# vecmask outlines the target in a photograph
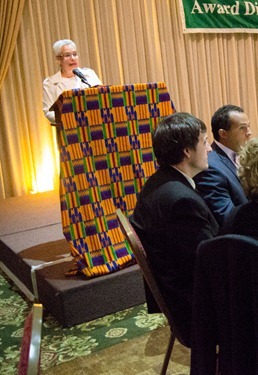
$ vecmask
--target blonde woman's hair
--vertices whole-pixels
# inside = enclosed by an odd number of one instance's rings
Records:
[[[250,140],[240,152],[239,154],[240,158],[240,167],[238,173],[240,180],[246,195],[248,199],[254,201],[254,200],[258,201],[258,137]]]

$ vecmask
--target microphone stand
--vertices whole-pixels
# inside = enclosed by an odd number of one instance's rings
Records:
[[[87,85],[88,85],[89,88],[91,88],[91,86],[83,74],[76,68],[77,69],[73,69],[73,73],[81,79],[81,81]]]

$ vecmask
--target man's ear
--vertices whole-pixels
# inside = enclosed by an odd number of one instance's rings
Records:
[[[190,149],[189,148],[185,148],[183,151],[184,154],[187,159],[190,158],[191,153],[190,155]]]
[[[219,129],[218,133],[221,140],[222,139],[226,139],[227,137],[227,131],[224,129]]]

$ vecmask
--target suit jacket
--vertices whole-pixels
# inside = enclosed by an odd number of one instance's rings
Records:
[[[258,239],[258,202],[252,201],[234,208],[226,219],[226,220],[221,230],[221,234],[237,234],[249,236]]]
[[[57,73],[50,77],[46,78],[43,82],[43,110],[45,115],[51,123],[55,124],[55,112],[50,110],[51,107],[55,102],[59,96],[63,91],[78,88],[83,89],[88,88],[88,85],[82,82],[80,78],[76,76],[68,80],[63,78],[59,70]],[[95,71],[89,68],[82,68],[84,69],[79,68],[80,71],[85,77],[91,86],[103,85],[96,74]]]
[[[192,295],[193,273],[196,252],[198,244],[205,239],[211,238],[217,234],[218,226],[213,216],[204,201],[192,187],[187,179],[178,171],[172,167],[160,168],[147,181],[139,195],[134,212],[130,220],[143,244],[158,284],[172,314],[181,335],[186,343],[190,344]]]
[[[206,202],[213,214],[219,224],[222,225],[226,216],[227,216],[234,207],[247,202],[247,198],[246,197],[240,181],[237,175],[237,171],[236,167],[220,147],[213,143],[212,146],[213,151],[209,153],[208,158],[209,168],[197,175],[194,179],[200,194]]]

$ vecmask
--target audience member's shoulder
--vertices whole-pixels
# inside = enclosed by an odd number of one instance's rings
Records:
[[[225,160],[223,160],[223,156],[215,151],[211,151],[208,155],[209,172],[210,171],[215,171],[215,170],[222,173],[222,167],[224,166]],[[205,170],[204,173],[205,175]]]
[[[192,212],[196,211],[202,214],[208,210],[207,206],[202,198],[192,189],[185,189],[181,187],[183,186],[178,185],[179,189],[177,189],[175,194],[171,199],[175,202],[179,209],[185,211]]]
[[[225,234],[234,233],[235,231],[235,227],[237,227],[237,224],[239,220],[239,217],[243,216],[242,215],[242,211],[245,211],[246,207],[250,204],[249,203],[245,204],[239,205],[233,208],[225,218],[223,222],[223,224],[220,230],[220,234]]]
[[[222,170],[219,163],[216,162],[216,160],[208,160],[209,166],[207,169],[201,172],[194,177],[194,180],[198,187],[199,190],[200,188],[200,184],[204,183],[207,184],[214,184],[215,180],[221,180],[222,177],[224,180],[225,175]]]
[[[258,217],[258,203],[254,201],[249,201],[249,202],[242,204],[236,207],[235,208],[234,210],[235,216],[239,214],[244,215],[248,218],[253,218]]]
[[[208,160],[209,162],[216,161],[219,159],[219,155],[215,150],[211,150],[213,151],[209,152],[208,156]]]

